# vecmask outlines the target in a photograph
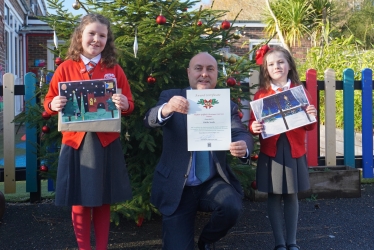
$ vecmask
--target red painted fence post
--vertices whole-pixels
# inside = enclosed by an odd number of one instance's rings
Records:
[[[307,142],[306,140],[307,159],[308,167],[317,166],[318,166],[318,148],[319,150],[318,139],[319,136],[318,131],[318,125],[319,127],[318,116],[317,118],[317,125],[313,130],[309,131],[307,131],[306,138]],[[311,100],[311,104],[315,106],[318,109],[319,108],[317,104],[318,102],[317,97],[318,99],[318,95],[317,93],[318,89],[317,80],[317,74],[316,70],[312,69],[308,69],[306,73],[306,88],[308,91],[310,95]]]

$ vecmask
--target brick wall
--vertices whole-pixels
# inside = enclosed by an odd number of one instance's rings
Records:
[[[27,58],[26,56],[27,63],[27,67],[26,72],[32,72],[38,75],[38,71],[43,67],[42,64],[39,68],[35,63],[35,60],[39,60],[41,59],[47,62],[47,40],[49,40],[53,39],[53,34],[28,34],[27,37]],[[46,68],[46,63],[45,66]]]
[[[235,42],[234,41],[233,46],[230,50],[230,53],[233,53],[242,56],[249,52],[250,48],[249,47],[249,43],[251,39],[255,39],[258,40],[260,39],[266,41],[268,38],[265,33],[263,27],[245,27],[242,32],[243,36]],[[309,48],[311,48],[311,44],[309,40],[305,39],[303,39],[300,46],[292,46],[291,49],[293,55],[296,60],[301,62],[305,61],[305,58]],[[277,36],[273,38],[275,39],[279,38]]]

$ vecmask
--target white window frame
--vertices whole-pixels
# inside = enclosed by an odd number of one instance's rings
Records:
[[[54,55],[51,50],[53,50],[55,47],[54,41],[52,40],[47,40],[47,70],[50,71],[54,71],[55,69]],[[65,43],[66,42],[62,40],[58,40],[58,45],[61,45]]]
[[[5,63],[4,68],[5,73],[12,73],[15,77],[15,85],[22,85],[23,83],[21,76],[22,61],[21,56],[23,52],[22,51],[21,40],[18,33],[19,29],[19,23],[23,23],[23,20],[18,14],[11,3],[7,0],[3,3],[5,4],[4,8],[8,8],[8,17],[11,22],[4,22],[4,32],[8,33],[6,44],[6,49],[5,53],[7,54],[7,60],[3,63]],[[17,115],[23,111],[24,104],[23,100],[23,96],[15,96],[15,115]],[[17,54],[17,60],[15,57]]]

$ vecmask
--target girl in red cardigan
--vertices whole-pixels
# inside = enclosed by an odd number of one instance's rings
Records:
[[[96,242],[96,249],[101,250],[107,249],[110,221],[110,204],[122,202],[132,198],[131,188],[124,157],[118,133],[112,132],[71,132],[63,131],[62,143],[58,166],[55,199],[56,206],[72,206],[72,221],[79,249],[84,250],[91,249],[90,241],[91,219],[93,223]],[[118,88],[122,89],[122,94],[113,94],[112,99],[117,109],[121,111],[121,115],[128,115],[133,111],[134,105],[130,88],[126,77],[122,69],[117,63],[113,36],[108,19],[99,14],[87,14],[83,19],[72,35],[66,61],[58,66],[50,83],[49,89],[44,101],[44,107],[46,111],[53,115],[57,114],[65,107],[67,100],[65,96],[59,96],[58,86],[59,82],[100,79],[116,78]]]
[[[256,182],[259,191],[268,193],[268,198],[267,203],[269,219],[272,227],[275,240],[275,246],[274,250],[296,250],[301,248],[296,243],[296,237],[298,214],[298,198],[297,193],[310,188],[305,146],[305,135],[307,130],[313,129],[316,123],[297,128],[265,139],[262,138],[263,125],[255,119],[253,112],[251,112],[249,127],[251,133],[260,136],[260,151],[257,165],[256,176]],[[261,65],[260,82],[260,88],[253,98],[256,100],[296,86],[301,84],[296,68],[296,65],[290,53],[282,47],[276,46],[270,48],[265,44],[256,54],[256,63]],[[316,116],[318,111],[312,104],[305,109],[308,114]],[[286,234],[286,239],[284,239],[283,232],[283,222],[285,222]],[[282,198],[284,203],[284,211],[282,211]]]

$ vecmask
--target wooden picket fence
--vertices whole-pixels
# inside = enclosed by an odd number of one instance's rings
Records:
[[[366,69],[362,70],[362,81],[354,81],[354,71],[351,69],[345,69],[343,73],[343,80],[338,82],[335,78],[335,72],[331,69],[327,69],[324,73],[324,81],[317,81],[317,72],[313,69],[309,69],[306,73],[306,78],[305,85],[312,98],[312,104],[318,107],[325,106],[325,157],[320,157],[319,150],[320,133],[318,125],[314,130],[307,132],[307,143],[306,141],[308,166],[329,166],[344,165],[353,168],[362,168],[363,178],[373,178],[373,96],[372,69]],[[336,90],[343,90],[343,94],[344,102],[343,106],[344,124],[344,148],[343,159],[337,156],[336,151],[336,97],[335,99]],[[362,155],[355,155],[354,106],[354,90],[362,90]],[[259,76],[259,71],[253,71],[251,75],[249,83],[251,94],[255,94],[256,90],[254,86],[258,86]],[[319,103],[319,91],[325,91],[325,103]]]
[[[373,178],[373,124],[372,95],[373,91],[372,74],[372,69],[366,69],[362,70],[362,81],[354,81],[354,74],[353,70],[349,69],[344,70],[342,82],[335,79],[335,72],[331,69],[326,69],[323,81],[317,81],[317,72],[311,69],[306,72],[306,78],[305,85],[312,98],[312,104],[317,107],[324,105],[326,110],[325,125],[325,157],[319,156],[319,140],[320,136],[319,125],[312,131],[307,131],[307,140],[306,144],[308,165],[311,167],[316,166],[329,166],[344,165],[353,168],[362,168],[363,173],[362,178]],[[2,92],[4,103],[4,145],[8,145],[4,149],[4,169],[0,169],[0,181],[4,181],[5,193],[14,193],[16,190],[16,181],[22,180],[26,180],[26,191],[36,196],[36,201],[40,195],[40,178],[38,174],[38,161],[35,152],[35,142],[37,142],[37,135],[36,128],[29,128],[26,123],[26,165],[25,169],[16,170],[15,165],[15,157],[14,153],[15,149],[15,124],[11,122],[14,120],[14,95],[25,95],[25,102],[35,102],[35,91],[37,80],[33,73],[26,73],[24,80],[24,85],[19,85],[15,86],[14,75],[8,73],[3,76],[3,87]],[[344,111],[344,154],[342,159],[336,156],[336,127],[335,116],[336,112],[335,95],[336,90],[343,90],[344,102],[343,113]],[[354,94],[354,90],[362,90],[362,155],[355,155],[353,98]],[[250,91],[252,95],[256,91],[254,86],[258,85],[259,71],[253,71],[249,80]],[[318,103],[319,97],[319,91],[325,91],[325,104]]]

